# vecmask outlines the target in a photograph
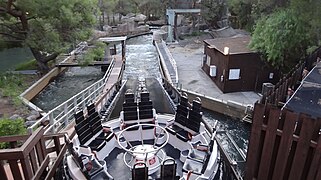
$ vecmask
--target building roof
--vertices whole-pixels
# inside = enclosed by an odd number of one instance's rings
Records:
[[[222,38],[208,39],[203,41],[208,44],[210,48],[214,48],[224,54],[224,48],[227,47],[229,48],[229,54],[238,54],[249,53],[253,53],[256,51],[253,51],[248,48],[251,38],[250,36],[244,36],[240,37],[232,37]]]
[[[314,117],[321,117],[321,110],[320,112],[321,106],[321,62],[319,62],[311,71],[308,75],[301,83],[301,84],[294,94],[289,100],[284,107],[298,113],[304,113],[310,115]]]

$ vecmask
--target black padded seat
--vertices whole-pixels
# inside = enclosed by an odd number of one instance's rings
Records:
[[[176,134],[177,138],[185,142],[189,141],[190,140],[189,135],[190,134],[186,131],[182,129],[182,130],[177,132]]]
[[[135,99],[135,97],[133,93],[126,93],[125,96],[125,102],[128,103],[133,103]]]
[[[180,103],[179,104],[183,106],[188,107],[190,106],[188,101],[187,97],[181,96],[180,99]]]
[[[200,162],[192,159],[189,159],[187,158],[184,163],[183,168],[183,172],[187,172],[192,171],[192,173],[199,175],[201,175],[203,167],[203,163]]]
[[[137,123],[125,123],[125,128],[135,125],[139,124]],[[128,131],[134,131],[139,129],[139,126],[135,126],[137,127],[132,127],[127,130]]]
[[[92,130],[88,119],[84,119],[83,121],[78,124],[75,125],[75,129],[78,136],[79,141],[81,145],[85,145],[94,135],[93,131]],[[107,143],[103,140],[95,138],[92,142],[90,142],[88,146],[92,149],[98,151]]]
[[[78,124],[84,120],[84,115],[82,110],[78,111],[74,114],[75,121],[77,125]]]
[[[124,119],[124,121],[138,120],[138,115],[137,110],[135,111],[123,111]]]
[[[183,115],[177,114],[175,116],[175,123],[177,123],[183,126],[186,126],[187,121],[187,117]]]
[[[186,116],[187,117],[189,109],[188,107],[184,106],[183,106],[179,104],[177,107],[176,113],[182,115]]]
[[[91,130],[94,136],[95,135],[98,133],[100,133],[99,134],[96,139],[104,140],[109,141],[114,137],[114,135],[111,131],[106,133],[104,132],[103,131],[103,127],[101,121],[101,119],[98,113],[96,112],[89,117],[89,123]]]
[[[142,128],[143,130],[154,129],[154,126],[152,126],[142,125]],[[152,121],[147,121],[149,122],[144,122],[144,124],[156,124]]]
[[[202,106],[200,102],[195,100],[194,99],[192,103],[193,107],[192,105],[192,110],[199,113],[202,111]]]
[[[123,103],[123,107],[137,107],[137,103],[135,102],[126,102],[128,103]]]
[[[178,126],[174,124],[175,125],[173,125],[166,127],[166,130],[170,133],[174,135],[178,134],[176,133],[183,130],[183,129]]]
[[[150,110],[140,110],[139,113],[139,119],[146,119],[153,118],[153,113],[152,109],[148,109]]]
[[[144,167],[135,167],[139,164],[135,164],[133,167],[132,172],[132,180],[148,180],[148,168],[145,163],[140,163],[144,165]]]
[[[96,112],[95,105],[96,104],[92,103],[86,106],[87,111],[87,115],[90,116],[94,113]]]

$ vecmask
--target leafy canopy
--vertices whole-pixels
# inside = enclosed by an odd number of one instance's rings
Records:
[[[0,1],[0,13],[2,14],[0,17],[0,42],[2,39],[2,44],[10,42],[17,42],[31,48],[36,60],[45,63],[51,59],[45,58],[50,54],[58,53],[63,51],[73,43],[87,39],[91,33],[92,28],[95,23],[95,18],[94,13],[96,12],[97,4],[97,0],[50,0],[46,1],[42,0],[18,0],[14,1]]]
[[[308,39],[306,32],[306,26],[303,20],[296,16],[294,12],[290,9],[286,9],[284,10],[280,10],[270,15],[271,16],[261,18],[257,23],[254,30],[250,47],[260,52],[265,56],[267,61],[271,63],[274,66],[280,68],[284,67],[285,63],[289,62],[290,59],[297,59],[301,57],[305,54],[305,49]]]

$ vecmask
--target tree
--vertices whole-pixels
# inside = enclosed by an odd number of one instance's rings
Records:
[[[223,15],[224,11],[225,4],[223,1],[215,0],[205,0],[203,1],[202,2],[202,8],[201,15],[202,17],[209,26],[214,28],[218,28],[217,22],[220,21]]]
[[[279,69],[284,70],[285,64],[289,65],[295,63],[294,61],[299,59],[305,55],[305,51],[308,45],[308,41],[309,39],[306,33],[306,24],[304,20],[297,16],[295,14],[292,9],[284,9],[276,12],[267,17],[262,17],[257,23],[255,27],[250,45],[251,48],[258,51],[262,53],[266,60]]]
[[[48,71],[48,62],[54,59],[62,52],[72,44],[88,38],[91,33],[92,27],[95,22],[95,18],[93,14],[96,12],[97,2],[96,0],[57,0],[53,1],[35,0],[8,0],[0,2],[0,38],[3,43],[14,42],[19,43],[27,47],[29,47],[35,58],[41,71]]]

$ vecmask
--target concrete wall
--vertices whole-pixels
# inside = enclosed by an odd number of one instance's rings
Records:
[[[224,101],[210,97],[206,96],[190,91],[183,89],[181,89],[181,92],[183,92],[187,93],[189,101],[191,101],[198,97],[202,100],[202,107],[212,111],[216,112],[229,116],[236,118],[242,119],[246,114],[246,107],[239,103],[231,101]]]

